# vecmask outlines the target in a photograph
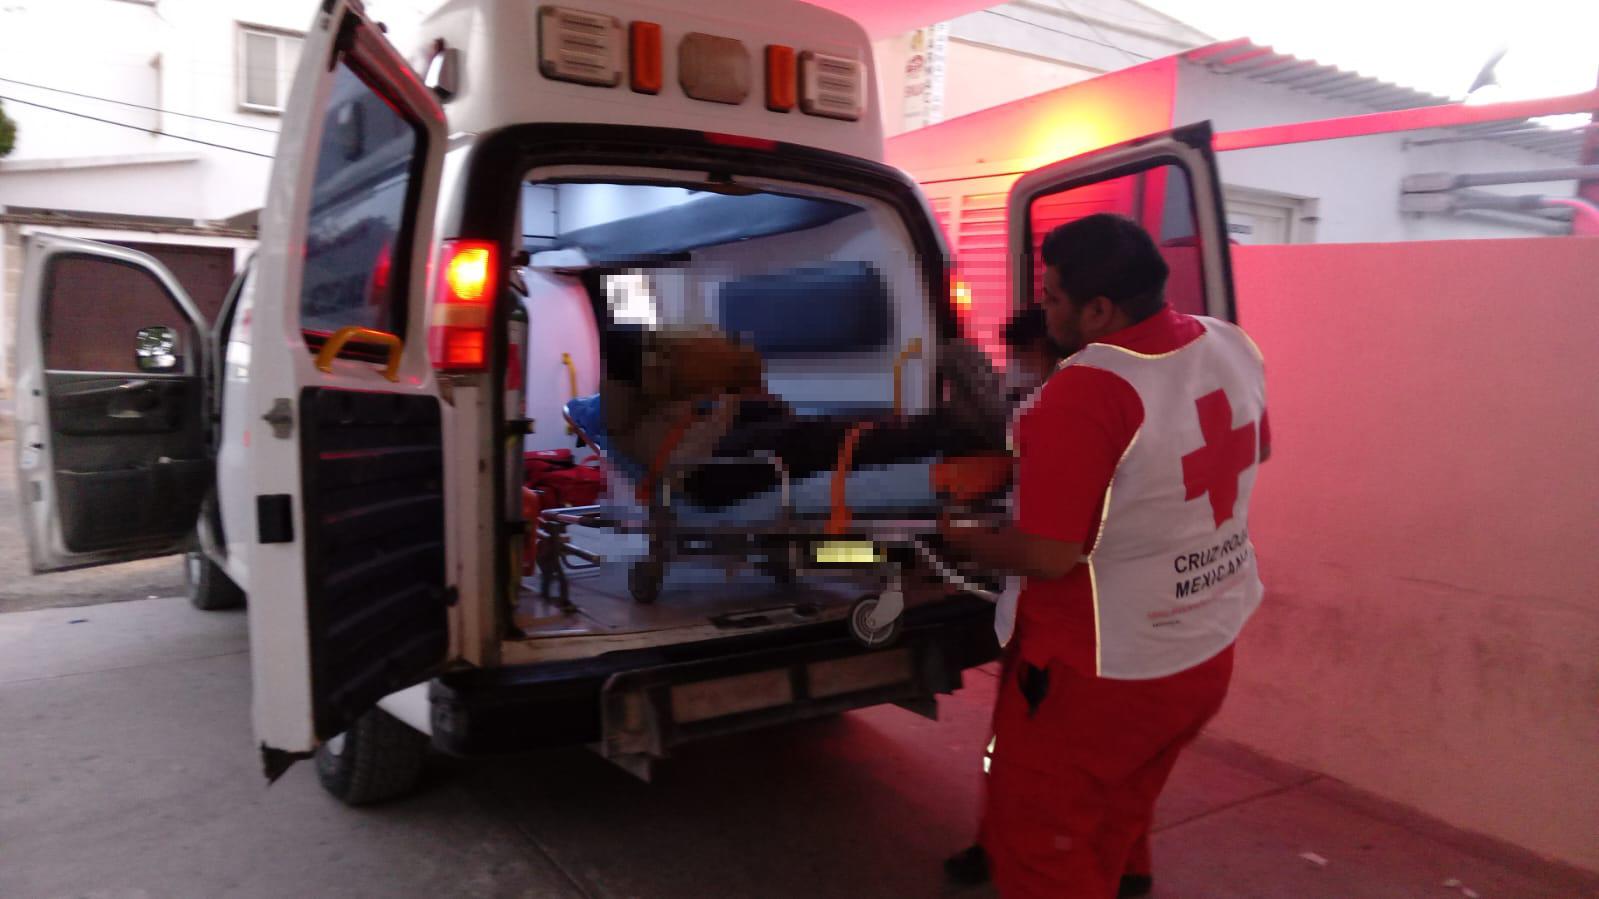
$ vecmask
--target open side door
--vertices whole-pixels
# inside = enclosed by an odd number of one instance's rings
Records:
[[[285,112],[254,267],[249,330],[249,377],[240,402],[223,409],[225,434],[242,434],[255,525],[248,560],[255,730],[270,779],[338,733],[387,694],[425,680],[447,661],[450,646],[444,481],[443,408],[427,349],[426,280],[446,133],[442,107],[355,2],[326,0],[303,40],[301,61]]]
[[[1080,155],[1030,172],[1013,184],[1008,201],[1008,238],[1013,296],[1017,308],[1035,302],[1043,289],[1043,264],[1038,251],[1045,236],[1056,226],[1096,213],[1117,213],[1136,220],[1149,231],[1171,269],[1167,284],[1167,301],[1179,311],[1237,321],[1222,195],[1208,121]]]
[[[206,444],[204,372],[206,352],[202,317],[168,270],[145,253],[90,241],[54,236],[33,236],[26,240],[19,314],[16,426],[19,506],[34,573],[105,564],[183,551],[190,542],[212,470]]]

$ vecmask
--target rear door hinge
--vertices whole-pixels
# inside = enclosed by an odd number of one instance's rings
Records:
[[[278,398],[274,402],[269,412],[261,417],[271,425],[274,436],[280,439],[288,439],[292,437],[294,419],[292,401],[286,398]]]

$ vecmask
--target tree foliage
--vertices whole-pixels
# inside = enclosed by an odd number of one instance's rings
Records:
[[[7,156],[14,148],[17,128],[14,120],[7,116],[4,110],[3,103],[0,103],[0,158]]]

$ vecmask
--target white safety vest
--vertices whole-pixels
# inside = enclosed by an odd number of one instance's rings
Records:
[[[1117,375],[1131,385],[1143,404],[1144,421],[1117,466],[1105,500],[1098,536],[1087,559],[1094,600],[1098,674],[1115,679],[1153,679],[1186,670],[1217,655],[1231,644],[1261,601],[1263,591],[1248,530],[1248,508],[1259,467],[1260,427],[1265,407],[1263,361],[1257,348],[1240,328],[1222,321],[1200,317],[1207,333],[1174,352],[1149,356],[1106,344],[1091,344],[1061,364],[1098,368]]]

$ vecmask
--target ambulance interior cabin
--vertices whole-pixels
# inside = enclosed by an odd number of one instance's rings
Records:
[[[531,454],[569,449],[579,464],[596,453],[562,415],[569,402],[600,396],[607,329],[629,328],[671,333],[702,332],[729,338],[758,352],[766,390],[798,415],[883,415],[896,408],[911,414],[928,408],[934,385],[935,318],[912,239],[895,211],[873,200],[814,188],[741,179],[738,186],[683,182],[531,178],[522,187],[520,217],[526,264],[515,270],[524,285],[528,329],[525,376],[526,416],[535,423],[524,447]],[[771,571],[701,556],[672,560],[657,602],[639,603],[629,589],[629,565],[648,552],[646,536],[620,527],[572,529],[571,541],[605,560],[591,571],[569,571],[570,606],[560,607],[541,596],[530,547],[512,627],[526,637],[626,634],[711,623],[736,627],[740,615],[775,624],[842,617],[864,589],[858,575],[773,577]],[[773,496],[754,496],[751,505],[722,509],[716,522],[733,531],[756,532],[774,516]],[[610,477],[598,502],[638,507],[632,487]],[[544,505],[562,500],[559,476]]]

